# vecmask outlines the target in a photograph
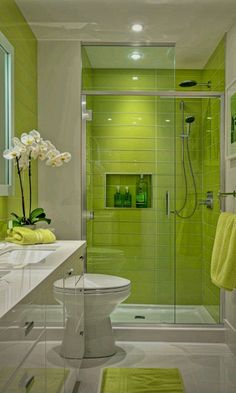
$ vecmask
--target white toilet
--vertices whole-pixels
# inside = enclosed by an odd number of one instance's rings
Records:
[[[85,314],[84,318],[85,344],[85,353],[84,357],[89,358],[112,356],[116,351],[110,318],[111,313],[119,303],[127,299],[130,294],[131,288],[131,284],[130,280],[115,276],[100,274],[92,274],[86,273],[84,276],[84,298]],[[54,282],[54,295],[56,300],[60,303],[64,303],[66,312],[67,321],[61,349],[61,354],[66,357],[71,358],[80,358],[82,330],[78,327],[81,317],[77,310],[80,300],[74,300],[77,296],[82,298],[81,293],[75,296],[74,288],[76,276]],[[81,279],[75,287],[82,288]]]

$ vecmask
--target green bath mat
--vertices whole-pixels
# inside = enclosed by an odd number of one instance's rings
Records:
[[[174,368],[108,368],[103,370],[102,380],[100,393],[184,393],[184,388],[181,375],[178,369]]]

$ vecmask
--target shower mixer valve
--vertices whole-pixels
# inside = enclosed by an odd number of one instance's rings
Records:
[[[206,199],[202,200],[201,200],[197,203],[200,205],[205,205],[207,208],[212,209],[213,209],[213,193],[212,191],[208,191],[206,194]]]

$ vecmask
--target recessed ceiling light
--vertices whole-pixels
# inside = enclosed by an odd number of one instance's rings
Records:
[[[137,32],[141,32],[143,29],[143,25],[141,24],[133,24],[131,28],[133,30],[131,31]]]
[[[135,60],[140,60],[143,56],[142,54],[136,51],[134,52],[133,52],[129,55],[129,59],[130,57],[131,59],[137,61]]]

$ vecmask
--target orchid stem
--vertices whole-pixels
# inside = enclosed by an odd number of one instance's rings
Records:
[[[29,185],[29,218],[31,213],[32,199],[32,189],[31,174],[31,153],[29,156],[29,165],[28,169]]]
[[[17,169],[17,171],[19,178],[21,193],[22,209],[23,214],[24,222],[26,222],[25,207],[24,193],[23,188],[21,173],[19,163],[19,159],[20,158],[16,157]]]

